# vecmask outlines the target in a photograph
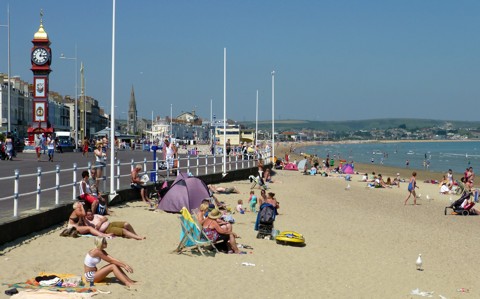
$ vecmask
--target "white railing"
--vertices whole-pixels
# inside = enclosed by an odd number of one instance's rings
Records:
[[[59,205],[62,195],[60,190],[64,190],[63,198],[77,199],[77,190],[79,183],[77,172],[95,168],[89,161],[86,167],[78,167],[77,163],[73,163],[73,168],[62,169],[57,164],[55,170],[43,172],[41,167],[38,167],[36,173],[23,174],[17,169],[14,170],[14,176],[0,178],[0,186],[3,181],[11,182],[13,179],[13,194],[5,197],[0,197],[0,202],[13,199],[13,218],[18,217],[19,209],[19,198],[31,196],[35,195],[35,210],[40,211],[42,204],[42,193],[50,191],[54,191],[55,205]],[[255,167],[260,157],[264,158],[265,163],[271,163],[271,157],[267,156],[270,153],[263,153],[260,155],[236,155],[226,156],[226,161],[225,163],[223,155],[205,155],[187,156],[182,158],[178,158],[178,166],[175,170],[195,176],[219,173],[226,173],[229,171]],[[131,170],[139,163],[143,164],[143,171],[142,175],[148,174],[151,181],[158,182],[160,177],[164,180],[169,180],[172,175],[168,163],[164,160],[157,159],[153,160],[148,160],[144,157],[143,161],[132,161],[123,163],[117,159],[115,164],[116,166],[114,176],[116,180],[116,190],[121,189],[122,179],[126,189],[130,182]],[[103,190],[107,190],[107,183],[110,177],[107,171],[111,168],[107,165],[103,170],[102,177],[96,179],[103,182]],[[51,176],[55,176],[54,184],[42,183],[42,177],[46,181],[51,181],[45,176]],[[35,188],[33,190],[20,193],[21,186],[25,190],[34,183]],[[71,183],[60,184],[61,177],[66,181],[71,177]],[[148,163],[155,165],[154,169],[148,169]],[[70,197],[68,197],[68,191],[65,191],[70,187],[72,188]],[[166,165],[167,169],[159,169],[159,165]],[[44,208],[52,205],[44,204]],[[10,185],[6,182],[5,186]]]

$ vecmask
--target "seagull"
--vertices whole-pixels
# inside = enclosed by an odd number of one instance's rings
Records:
[[[344,189],[348,191],[349,189],[350,191],[350,184],[347,184],[347,187]]]
[[[419,254],[417,260],[416,259],[416,264],[417,270],[422,271],[423,271],[422,266],[423,262],[421,256],[421,254]]]

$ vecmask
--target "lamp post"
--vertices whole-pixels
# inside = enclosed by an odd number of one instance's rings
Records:
[[[276,161],[273,161],[274,159],[275,151],[275,147],[274,124],[274,110],[275,96],[274,91],[275,75],[275,71],[273,71],[271,72],[272,78],[272,153],[271,155],[272,159],[272,164]]]
[[[255,136],[255,144],[257,147],[258,143],[258,90],[256,90],[256,119]]]
[[[112,70],[111,79],[111,112],[110,141],[110,194],[113,194],[115,190],[114,189],[115,178],[114,175],[115,166],[114,162],[115,152],[115,139],[114,141],[115,132],[114,128],[115,128],[115,83],[115,27],[116,5],[116,1],[114,0],[112,2],[112,57],[111,72]]]
[[[8,31],[7,36],[7,49],[8,47],[7,54],[7,64],[8,62],[7,71],[7,78],[8,80],[7,85],[8,89],[7,94],[7,105],[8,109],[7,114],[7,128],[8,132],[11,132],[11,114],[10,116],[11,110],[11,86],[10,77],[11,77],[10,73],[11,69],[10,60],[10,19],[9,6],[7,6],[7,24],[5,25],[0,25],[0,27],[6,27]]]
[[[78,84],[77,63],[77,45],[75,45],[75,57],[67,57],[62,53],[61,52],[60,59],[73,60],[75,61],[75,88],[74,97],[75,95],[74,102],[74,129],[75,137],[74,135],[75,143],[75,151],[78,151],[78,103],[77,98]]]

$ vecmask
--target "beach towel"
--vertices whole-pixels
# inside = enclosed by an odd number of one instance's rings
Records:
[[[29,289],[27,290],[23,290],[18,293],[12,296],[11,298],[16,299],[47,299],[64,298],[79,299],[92,298],[97,292],[85,293],[67,293],[47,290],[41,289]]]

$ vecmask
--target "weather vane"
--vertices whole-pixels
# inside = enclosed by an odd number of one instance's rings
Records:
[[[43,22],[43,18],[44,12],[43,14],[43,9],[41,9],[40,12],[40,20],[42,24]]]

